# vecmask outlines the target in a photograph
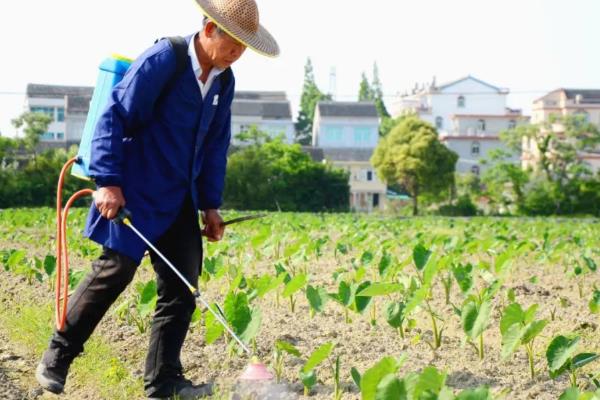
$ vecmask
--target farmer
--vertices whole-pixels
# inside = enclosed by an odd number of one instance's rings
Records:
[[[225,232],[218,209],[222,202],[227,149],[230,141],[231,105],[234,94],[234,77],[230,66],[240,58],[247,47],[267,56],[278,56],[279,50],[276,40],[259,24],[258,8],[254,0],[196,0],[205,15],[202,30],[185,38],[183,55],[186,67],[177,73],[178,54],[173,41],[161,40],[142,54],[131,66],[121,82],[115,86],[106,109],[99,119],[93,138],[90,171],[97,185],[97,191],[87,219],[85,235],[103,246],[102,254],[92,265],[92,269],[71,297],[64,330],[55,332],[36,370],[36,377],[43,388],[54,393],[62,393],[70,365],[110,306],[131,281],[146,250],[146,245],[125,225],[112,220],[125,205],[132,215],[132,222],[179,270],[188,281],[197,284],[202,262],[202,234],[210,241],[219,241]],[[152,325],[144,375],[145,393],[151,398],[169,398],[175,395],[183,399],[193,399],[211,395],[211,384],[195,385],[184,377],[179,355],[196,305],[191,292],[154,252],[150,250],[150,259],[157,276],[158,299]],[[202,212],[203,230],[199,225],[198,209]]]

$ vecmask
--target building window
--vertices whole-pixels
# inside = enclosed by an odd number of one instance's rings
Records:
[[[374,208],[379,206],[379,193],[374,193],[373,196],[372,201],[372,205]]]
[[[476,141],[473,141],[471,145],[471,154],[474,156],[479,156],[480,154],[480,143]]]
[[[341,145],[343,135],[342,134],[342,129],[341,127],[333,126],[329,126],[325,128],[323,144],[336,145]]]
[[[355,144],[360,145],[366,145],[370,144],[371,140],[371,132],[369,128],[363,127],[356,127],[358,128],[354,128],[354,140]]]
[[[473,174],[478,176],[480,173],[480,167],[478,165],[474,165],[471,167],[471,171]]]
[[[40,136],[40,140],[49,141],[54,140],[54,133],[50,132],[46,132],[41,135]]]
[[[366,175],[366,180],[368,181],[372,181],[373,179],[373,172],[371,170],[367,170]]]
[[[33,113],[40,113],[45,114],[53,118],[54,120],[54,108],[52,107],[31,107],[30,110]]]
[[[466,102],[465,97],[461,95],[457,99],[457,107],[460,108],[465,108]]]
[[[443,129],[443,118],[441,116],[437,116],[439,117],[436,117],[435,122],[436,129]]]
[[[56,139],[59,140],[63,140],[64,138],[64,133],[62,132],[57,132],[56,135]]]
[[[477,128],[479,132],[485,132],[486,128],[486,125],[485,120],[481,119],[479,119],[477,123]]]
[[[515,129],[516,127],[516,121],[514,120],[510,120],[508,124],[508,129]]]
[[[58,107],[57,110],[57,115],[56,120],[59,122],[63,122],[65,117],[65,111],[63,107]]]

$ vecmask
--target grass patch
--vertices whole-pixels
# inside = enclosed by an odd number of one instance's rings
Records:
[[[110,345],[97,336],[92,336],[85,346],[85,350],[82,356],[76,358],[71,368],[69,381],[76,382],[76,387],[90,387],[104,399],[128,399],[143,398],[143,380],[132,377],[127,365],[117,357]],[[37,358],[41,357],[47,346],[53,331],[53,306],[49,304],[42,305],[20,304],[13,304],[11,310],[0,309],[0,329],[4,330],[12,342],[21,346]]]

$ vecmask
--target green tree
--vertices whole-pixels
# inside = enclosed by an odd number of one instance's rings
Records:
[[[552,115],[548,121],[537,124],[519,126],[511,130],[501,132],[500,137],[515,151],[520,152],[524,141],[529,143],[535,154],[536,170],[541,171],[549,182],[557,184],[559,188],[567,184],[569,180],[580,176],[586,173],[583,163],[578,156],[578,152],[595,150],[600,143],[600,133],[597,126],[587,121],[586,117],[581,115],[559,116]]]
[[[242,148],[229,156],[226,178],[224,201],[226,207],[240,209],[298,211],[344,211],[348,209],[349,189],[348,176],[346,172],[321,163],[314,162],[309,155],[303,152],[299,144],[291,145],[283,143],[280,137],[262,144],[256,144]]]
[[[378,114],[381,119],[389,118],[390,116],[385,106],[383,99],[383,92],[382,85],[380,80],[378,71],[378,67],[376,63],[374,63],[373,68],[373,78],[371,88],[373,94],[373,98]]]
[[[489,153],[489,160],[485,160],[484,163],[492,164],[483,174],[481,179],[485,187],[485,193],[490,200],[490,205],[494,208],[494,212],[499,212],[501,208],[509,209],[513,212],[524,203],[524,190],[525,186],[529,181],[529,173],[521,168],[520,164],[510,161],[512,154],[504,150],[498,150]]]
[[[52,121],[52,117],[43,113],[25,112],[10,122],[18,129],[23,128],[24,135],[23,142],[26,149],[35,155],[36,151],[36,147],[40,140],[40,136],[46,132],[49,126]]]
[[[370,162],[375,166],[378,176],[388,183],[399,183],[408,191],[413,200],[413,215],[418,215],[418,197],[425,192],[435,194],[447,189],[454,181],[454,173],[458,155],[446,147],[439,141],[437,132],[433,126],[415,117],[406,117],[379,141]]]
[[[373,100],[374,96],[370,85],[364,72],[363,72],[361,76],[361,81],[359,85],[358,101],[369,101]]]
[[[311,60],[308,58],[304,68],[304,80],[302,93],[300,101],[300,109],[297,121],[295,126],[296,130],[296,141],[301,144],[306,145],[311,144],[313,118],[316,106],[319,101],[327,100],[331,100],[331,96],[321,92],[316,84]]]

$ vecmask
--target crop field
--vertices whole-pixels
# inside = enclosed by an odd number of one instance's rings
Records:
[[[339,399],[600,399],[600,270],[600,225],[599,220],[502,218],[403,218],[348,214],[302,214],[272,213],[263,219],[232,225],[220,243],[205,243],[205,259],[199,286],[204,298],[219,305],[230,324],[287,389],[286,398]],[[54,252],[55,216],[52,209],[9,209],[0,211],[0,388],[10,398],[56,398],[38,390],[32,374],[52,332],[55,264]],[[71,369],[63,399],[143,399],[142,372],[156,292],[153,271],[146,256],[133,282],[112,307]],[[232,389],[249,360],[209,312],[198,308],[181,355],[187,377],[195,381],[214,381],[219,389],[213,398],[230,398]],[[69,216],[70,286],[74,288],[99,254],[99,246],[81,237],[86,210],[77,209]],[[242,213],[228,211],[228,219]]]

